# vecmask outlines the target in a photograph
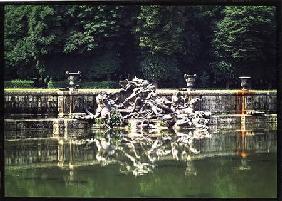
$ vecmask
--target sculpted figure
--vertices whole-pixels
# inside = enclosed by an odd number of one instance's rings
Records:
[[[185,100],[183,96],[182,96],[180,92],[178,92],[172,96],[172,101],[171,108],[175,113],[177,109],[183,108],[184,104],[185,104]]]
[[[78,119],[89,120],[101,117],[103,119],[108,121],[109,123],[111,116],[111,108],[109,103],[108,96],[106,93],[102,92],[96,96],[97,109],[96,110],[95,115],[90,112],[87,108],[85,108],[86,114],[87,115],[78,116],[74,117]]]
[[[144,80],[136,77],[131,80],[120,81],[121,89],[119,92],[111,96],[105,93],[101,93],[96,96],[97,109],[96,110],[95,115],[90,112],[86,109],[87,115],[79,118],[82,119],[90,119],[103,118],[109,126],[111,123],[111,113],[116,112],[125,124],[129,118],[133,118],[140,119],[140,122],[143,122],[143,127],[153,128],[148,122],[148,125],[141,119],[146,120],[157,119],[161,120],[163,124],[169,128],[177,128],[177,126],[186,126],[192,128],[206,129],[209,121],[210,114],[206,112],[195,111],[196,109],[196,103],[201,99],[197,98],[194,98],[187,102],[186,98],[179,91],[172,96],[170,101],[165,97],[160,96],[156,93],[156,89],[155,85],[151,84],[146,80]],[[113,115],[113,119],[116,115]]]
[[[107,119],[109,121],[111,116],[110,114],[111,110],[110,105],[108,101],[108,98],[106,93],[101,93],[96,96],[96,102],[98,106],[96,110],[96,112],[94,116],[94,118],[102,117],[100,118],[104,119]]]

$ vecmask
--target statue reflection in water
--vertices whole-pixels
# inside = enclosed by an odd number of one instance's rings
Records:
[[[187,166],[185,170],[185,176],[197,176],[197,170],[194,164],[194,161],[192,160],[190,155],[189,154],[186,160],[187,162]]]
[[[185,161],[187,165],[185,172],[185,175],[196,175],[197,173],[193,163],[193,155],[198,154],[199,150],[194,147],[194,139],[199,139],[199,136],[203,136],[203,134],[199,135],[193,130],[173,133],[173,135],[169,134],[155,135],[151,133],[149,134],[143,133],[140,135],[136,135],[130,136],[121,132],[121,133],[114,132],[111,128],[103,134],[89,139],[80,139],[73,137],[59,139],[58,154],[58,166],[62,168],[70,170],[70,180],[74,175],[74,168],[79,165],[82,159],[78,159],[78,150],[82,150],[79,146],[89,149],[92,149],[94,154],[91,165],[96,164],[103,166],[113,163],[119,164],[121,173],[126,174],[130,174],[137,176],[147,174],[153,171],[156,167],[159,160],[174,160]],[[90,160],[89,155],[87,159]]]

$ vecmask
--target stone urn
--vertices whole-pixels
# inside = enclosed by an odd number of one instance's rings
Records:
[[[241,80],[241,84],[242,90],[248,90],[250,87],[250,81],[251,77],[249,76],[240,76],[239,79]]]
[[[80,81],[81,72],[79,71],[75,73],[71,73],[68,71],[66,71],[66,75],[68,75],[68,82],[69,88],[76,88],[80,85],[76,85],[78,84],[76,83]]]
[[[191,75],[189,74],[184,74],[184,78],[186,82],[187,86],[187,90],[189,90],[193,89],[195,84],[196,78],[196,74]]]

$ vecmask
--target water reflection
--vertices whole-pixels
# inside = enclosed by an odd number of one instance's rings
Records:
[[[87,140],[83,139],[77,139],[69,138],[67,147],[69,147],[70,152],[72,151],[71,147],[71,143],[82,144],[89,146],[94,143],[95,149],[95,154],[96,162],[103,166],[113,162],[120,164],[120,172],[126,174],[132,174],[136,176],[151,173],[156,166],[155,162],[166,158],[185,161],[189,158],[191,154],[198,154],[199,152],[193,145],[193,141],[195,138],[199,139],[204,137],[204,133],[190,131],[186,133],[175,133],[172,135],[133,135],[133,136],[115,132],[112,130],[105,131],[105,133],[98,137]],[[69,155],[69,160],[72,160],[72,152]]]
[[[191,156],[189,154],[188,156],[186,166],[187,166],[185,170],[185,176],[196,176],[197,174],[197,170],[194,164],[194,162],[195,161],[191,160]]]
[[[120,173],[138,176],[153,172],[157,167],[158,161],[167,160],[181,161],[186,164],[186,168],[183,174],[188,177],[197,175],[197,169],[194,164],[195,160],[207,157],[213,157],[221,155],[236,155],[242,158],[239,166],[239,170],[250,170],[251,166],[248,163],[248,155],[254,153],[263,153],[276,152],[276,131],[251,131],[251,135],[246,131],[240,131],[226,130],[219,133],[215,133],[197,130],[166,131],[158,134],[146,133],[130,135],[125,131],[111,130],[97,130],[86,132],[82,135],[66,135],[62,137],[49,137],[37,139],[26,137],[24,139],[22,131],[20,141],[16,141],[15,133],[12,134],[13,138],[6,138],[5,145],[5,161],[6,167],[22,168],[25,166],[29,168],[41,166],[58,166],[59,168],[69,170],[69,175],[66,181],[71,181],[75,173],[76,167],[88,165],[95,165],[106,166],[113,163],[118,164]],[[8,136],[9,132],[4,133]]]

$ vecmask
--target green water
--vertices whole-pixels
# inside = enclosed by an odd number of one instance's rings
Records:
[[[68,140],[64,141],[48,137],[44,139],[21,139],[17,141],[6,139],[5,146],[5,196],[19,196],[94,197],[183,197],[248,198],[277,198],[277,165],[276,142],[276,131],[261,131],[244,138],[244,147],[240,134],[234,131],[214,133],[210,139],[194,140],[193,145],[200,153],[190,153],[183,144],[177,144],[180,138],[176,137],[170,138],[153,152],[158,154],[157,150],[171,150],[174,145],[178,151],[178,158],[172,157],[170,153],[165,156],[148,160],[147,154],[153,144],[159,137],[150,138],[151,142],[143,138],[135,141],[134,148],[121,140],[119,135],[111,139],[109,144],[116,149],[111,155],[109,151],[102,150],[97,151],[97,146],[86,139],[99,139],[103,138],[109,141],[108,137],[98,137],[96,132],[83,137],[78,140],[72,139],[72,143]],[[142,164],[149,164],[149,171],[138,174],[133,173],[137,166],[131,161],[136,161]],[[191,161],[180,155],[184,149],[191,157]]]
[[[168,161],[163,161],[158,163],[158,167],[153,173],[137,177],[130,175],[124,175],[119,172],[118,165],[110,165],[103,167],[99,166],[90,166],[80,167],[72,171],[59,169],[58,167],[6,171],[5,186],[7,196],[58,196],[93,197],[276,197],[277,186],[276,177],[276,154],[259,154],[249,158],[247,162],[251,170],[240,170],[241,160],[237,157],[219,157],[193,161],[195,174],[185,176],[186,164],[182,162]]]

